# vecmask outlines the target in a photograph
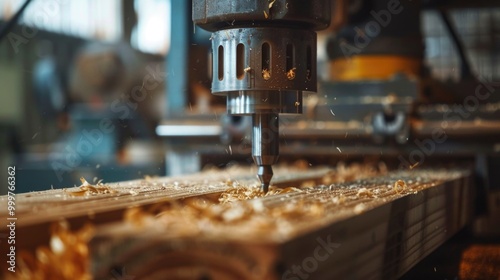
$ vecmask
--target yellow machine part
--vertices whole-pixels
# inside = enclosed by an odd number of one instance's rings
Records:
[[[374,79],[378,80],[383,79],[388,79],[397,73],[401,73],[410,76],[419,76],[421,65],[421,59],[390,55],[361,55],[348,58],[341,58],[330,61],[330,79],[334,81],[347,81],[370,80]]]

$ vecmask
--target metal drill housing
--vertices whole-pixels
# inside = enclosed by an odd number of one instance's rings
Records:
[[[253,126],[252,147],[252,154],[255,162],[258,166],[258,176],[262,183],[262,191],[267,191],[272,175],[272,165],[277,161],[279,154],[279,113],[302,114],[302,91],[316,91],[317,86],[316,61],[316,51],[317,47],[315,30],[326,28],[330,21],[330,0],[269,0],[249,1],[193,0],[193,20],[196,25],[213,32],[211,39],[212,43],[212,93],[227,96],[227,108],[230,115],[252,115]]]

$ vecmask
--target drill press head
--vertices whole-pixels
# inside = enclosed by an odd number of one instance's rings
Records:
[[[272,165],[276,163],[279,155],[279,114],[300,114],[302,110],[302,91],[316,91],[316,30],[326,28],[330,22],[330,0],[266,0],[244,1],[222,0],[193,0],[193,20],[195,24],[212,32],[212,94],[226,95],[228,113],[235,115],[251,115],[253,123],[252,142],[252,156],[258,168],[258,176],[261,181],[262,191],[267,192],[273,174]]]

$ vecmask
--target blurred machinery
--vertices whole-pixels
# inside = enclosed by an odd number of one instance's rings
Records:
[[[476,166],[479,185],[479,197],[500,186],[498,178],[493,172],[499,167],[500,110],[497,84],[475,77],[457,32],[449,18],[449,9],[456,7],[476,7],[471,3],[454,3],[443,1],[343,1],[326,1],[260,1],[250,2],[212,1],[193,1],[192,11],[190,4],[172,3],[174,9],[180,11],[173,19],[178,28],[172,36],[186,36],[180,41],[186,44],[172,48],[167,61],[167,68],[179,70],[187,77],[195,75],[196,79],[180,77],[187,84],[181,85],[178,79],[167,89],[171,115],[157,127],[156,132],[166,140],[168,151],[166,155],[167,174],[174,175],[200,170],[206,162],[225,164],[231,160],[250,161],[250,153],[258,167],[258,175],[265,190],[272,175],[271,165],[276,162],[278,153],[282,159],[307,158],[312,164],[369,158],[382,159],[394,168],[408,169],[420,165],[430,166],[451,161],[464,161]],[[436,9],[460,57],[460,81],[440,83],[431,77],[429,68],[424,64],[424,47],[420,18],[423,9]],[[208,92],[210,76],[214,78],[211,87],[212,93],[226,95],[227,115],[224,106],[197,111],[198,90],[192,88],[194,83]],[[333,24],[327,33],[327,74],[316,64],[316,41],[314,30],[325,28],[330,20],[331,11]],[[204,49],[184,63],[193,44]],[[212,45],[212,57],[206,60],[209,40]],[[198,26],[214,32],[209,39]],[[209,70],[202,76],[200,68]],[[195,26],[190,22],[191,10]],[[194,35],[184,31],[194,29]],[[316,75],[324,78],[316,81]]]
[[[56,187],[71,185],[82,176],[89,178],[106,178],[113,181],[131,179],[143,174],[156,175],[163,174],[163,162],[161,146],[154,131],[161,116],[161,108],[158,101],[164,88],[164,78],[156,73],[158,68],[162,69],[164,64],[159,57],[148,56],[139,53],[123,42],[115,44],[92,42],[77,48],[70,63],[62,64],[58,61],[51,41],[40,42],[39,52],[43,52],[42,58],[37,61],[34,67],[32,85],[38,113],[48,122],[53,123],[57,132],[57,139],[51,143],[31,147],[20,156],[17,164],[20,170],[20,185],[32,188],[19,191],[32,191],[37,188],[49,185]],[[36,132],[33,138],[38,137]]]

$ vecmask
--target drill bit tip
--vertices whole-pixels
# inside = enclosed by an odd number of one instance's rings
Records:
[[[263,193],[267,193],[269,190],[269,184],[263,183],[261,183],[261,190]]]
[[[267,193],[269,189],[270,182],[273,176],[273,172],[272,167],[271,165],[262,165],[258,167],[258,170],[257,175],[261,182],[261,191],[265,193]]]

